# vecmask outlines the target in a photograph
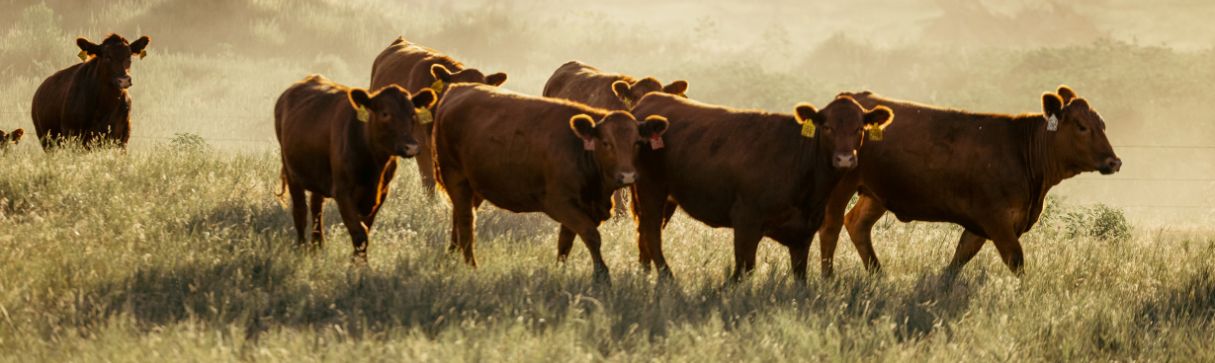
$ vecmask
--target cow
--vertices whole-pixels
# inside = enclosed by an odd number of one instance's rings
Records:
[[[449,85],[456,83],[475,83],[499,86],[506,82],[508,76],[504,73],[485,74],[477,69],[469,68],[449,56],[432,49],[410,42],[403,37],[399,37],[376,57],[372,66],[371,87],[377,88],[395,84],[413,93],[420,92],[424,89],[432,89],[441,99]],[[433,197],[435,183],[434,179],[431,146],[432,115],[424,115],[423,120],[413,132],[419,142],[420,150],[415,158],[423,186],[428,196]]]
[[[130,138],[130,122],[131,100],[127,90],[133,85],[130,69],[132,57],[144,58],[151,38],[144,36],[132,42],[116,34],[110,34],[99,44],[95,44],[84,38],[77,38],[76,42],[81,51],[79,55],[82,62],[57,72],[45,80],[38,88],[32,102],[31,113],[36,133],[44,150],[49,149],[65,139],[71,139],[87,149],[105,143],[112,143],[124,148]]]
[[[500,208],[514,212],[542,212],[561,224],[558,236],[558,261],[565,261],[577,233],[591,253],[596,281],[610,283],[609,271],[600,253],[601,238],[596,227],[611,216],[611,192],[642,179],[634,166],[639,147],[658,138],[668,126],[662,117],[649,117],[640,123],[629,112],[604,110],[565,100],[528,96],[500,90],[487,85],[459,84],[450,87],[437,108],[434,136],[435,165],[438,184],[451,199],[453,216],[452,249],[462,252],[465,262],[475,268],[473,219],[475,208],[487,200]]]
[[[663,136],[664,148],[643,150],[638,159],[639,172],[645,176],[633,186],[633,211],[638,222],[638,244],[642,268],[657,267],[660,278],[673,279],[662,249],[662,229],[678,207],[691,217],[713,228],[729,227],[734,230],[735,269],[731,278],[737,282],[754,268],[758,243],[765,235],[786,246],[791,256],[792,271],[797,279],[805,280],[810,244],[822,221],[827,197],[845,172],[857,166],[856,152],[867,135],[874,140],[880,138],[882,130],[893,122],[895,113],[885,107],[864,108],[849,96],[838,96],[821,110],[808,103],[797,104],[792,115],[714,106],[663,93],[652,93],[642,98],[632,111],[638,118],[661,114],[670,120],[670,127]]]
[[[688,86],[686,81],[678,80],[664,86],[653,77],[647,77],[639,80],[627,75],[602,72],[597,68],[578,61],[570,61],[559,67],[547,81],[543,90],[543,96],[566,99],[582,103],[597,108],[620,111],[629,111],[631,106],[648,93],[659,92],[685,96]],[[616,215],[621,216],[627,214],[623,197],[625,190],[615,192],[613,198]]]
[[[368,233],[388,193],[388,186],[395,174],[397,157],[415,157],[421,150],[413,131],[419,122],[419,114],[433,108],[438,96],[429,89],[412,94],[398,86],[392,85],[373,91],[339,85],[319,75],[311,75],[289,87],[278,99],[275,106],[275,131],[282,151],[281,187],[290,193],[293,220],[297,234],[297,245],[305,246],[306,219],[309,206],[312,216],[312,238],[314,247],[319,247],[324,241],[322,217],[323,205],[326,198],[336,199],[342,219],[351,237],[354,250],[353,259],[356,264],[366,262]],[[285,190],[279,190],[280,198]]]
[[[1104,121],[1088,102],[1065,85],[1042,95],[1043,113],[1016,115],[974,113],[885,98],[867,91],[852,96],[865,107],[887,106],[900,115],[900,122],[886,131],[887,142],[868,145],[860,150],[860,167],[850,173],[831,195],[825,221],[820,231],[823,277],[833,275],[833,256],[841,227],[845,226],[868,271],[877,272],[881,267],[872,247],[871,228],[887,210],[901,221],[950,222],[964,227],[955,253],[945,272],[947,277],[955,277],[964,265],[973,258],[988,239],[993,241],[1003,261],[1011,271],[1019,276],[1023,273],[1024,259],[1019,237],[1033,226],[1041,214],[1047,192],[1062,181],[1083,172],[1097,171],[1106,175],[1118,172],[1122,164],[1106,137]],[[845,217],[844,211],[853,194],[859,191],[859,199]]]
[[[14,146],[18,144],[22,138],[24,134],[24,129],[19,128],[7,133],[0,129],[0,152],[4,152],[8,150],[8,148]]]

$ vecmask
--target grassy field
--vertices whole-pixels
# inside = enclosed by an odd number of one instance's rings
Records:
[[[351,267],[349,239],[335,217],[327,227],[330,243],[318,254],[294,252],[288,214],[272,197],[279,165],[273,153],[227,155],[172,143],[129,152],[61,153],[46,155],[28,149],[7,155],[0,167],[0,361],[227,361],[231,360],[292,361],[374,360],[393,361],[596,361],[792,361],[825,360],[905,361],[1212,360],[1215,337],[1215,240],[1210,232],[1136,228],[1128,235],[1110,233],[1084,218],[1094,212],[1053,205],[1042,226],[1025,237],[1028,272],[1021,280],[1012,276],[988,247],[954,284],[942,284],[937,273],[949,258],[960,231],[953,226],[881,222],[876,233],[886,272],[878,277],[865,274],[852,248],[841,248],[835,280],[792,281],[786,252],[773,242],[763,244],[758,272],[740,285],[726,286],[732,253],[727,230],[712,230],[681,216],[667,228],[669,252],[678,285],[659,285],[637,267],[632,221],[612,221],[601,227],[615,284],[609,288],[592,283],[589,257],[580,244],[565,267],[555,261],[555,224],[542,217],[483,210],[478,221],[482,267],[475,271],[445,253],[450,216],[446,205],[425,200],[412,168],[401,175],[372,236],[369,266]]]
[[[1184,39],[1185,48],[1154,43],[1187,32],[1215,7],[1189,4],[1182,18],[1120,0],[1061,5],[1030,13],[984,5],[947,8],[961,1],[857,2],[837,6],[777,0],[767,9],[730,2],[599,3],[546,0],[500,3],[431,1],[131,0],[108,2],[0,0],[0,37],[0,129],[31,128],[28,105],[36,87],[49,73],[76,62],[75,36],[98,38],[111,31],[153,36],[149,57],[133,64],[133,135],[130,151],[42,153],[33,138],[0,157],[0,361],[791,361],[1215,361],[1215,207],[1215,125],[1207,110],[1215,96],[1215,51],[1206,32]],[[274,99],[290,83],[314,72],[350,85],[366,85],[372,57],[399,34],[453,54],[474,67],[511,75],[506,88],[536,94],[556,66],[575,58],[612,70],[691,82],[690,97],[708,102],[786,112],[799,101],[823,104],[839,91],[870,89],[885,95],[979,111],[1040,112],[1039,94],[1066,82],[1091,101],[1109,123],[1109,136],[1126,165],[1116,176],[1081,175],[1055,189],[1041,224],[1023,238],[1028,272],[1020,279],[1010,274],[989,245],[952,284],[939,279],[962,231],[953,225],[881,221],[874,235],[884,274],[870,277],[847,241],[836,253],[837,277],[793,282],[785,249],[768,240],[761,244],[758,272],[739,285],[726,285],[733,258],[729,230],[714,230],[679,214],[665,232],[668,257],[679,284],[659,284],[638,267],[633,221],[612,220],[600,227],[613,286],[592,284],[590,259],[579,241],[567,266],[556,263],[556,224],[542,216],[505,213],[488,206],[477,215],[479,269],[471,270],[446,252],[450,214],[445,198],[424,198],[412,161],[406,162],[371,236],[368,267],[350,266],[351,244],[332,201],[327,206],[328,245],[316,253],[295,252],[289,212],[276,199],[279,165],[271,124]],[[989,32],[966,39],[947,38],[974,25],[957,19],[980,19]]]

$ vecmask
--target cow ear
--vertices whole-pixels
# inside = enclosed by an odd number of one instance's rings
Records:
[[[368,122],[370,118],[370,114],[369,109],[371,109],[372,102],[372,97],[366,90],[358,88],[350,90],[348,94],[349,101],[351,102],[352,106],[356,112],[356,118],[361,122]]]
[[[98,45],[93,43],[82,37],[76,39],[77,44],[80,49],[88,55],[100,55],[101,51],[101,47]]]
[[[885,106],[878,106],[868,111],[864,114],[864,121],[863,121],[867,128],[873,128],[884,129],[891,123],[894,121],[894,114],[892,110]]]
[[[24,134],[24,130],[20,128],[18,128],[8,135],[8,138],[12,140],[15,143],[19,141],[20,141]]]
[[[624,100],[631,100],[631,88],[630,84],[624,81],[619,81],[619,80],[612,83],[611,87],[613,92],[619,99]]]
[[[663,92],[670,94],[678,95],[682,96],[685,95],[689,85],[687,81],[682,80],[678,80],[669,84],[663,88]]]
[[[594,119],[590,116],[586,114],[578,114],[570,118],[570,128],[579,138],[583,140],[585,150],[594,150],[595,123]]]
[[[795,117],[798,123],[803,124],[807,122],[816,123],[821,123],[821,118],[816,108],[812,105],[808,103],[801,103],[795,106]]]
[[[450,82],[452,78],[452,72],[443,65],[441,64],[432,64],[430,71],[433,77],[437,80],[446,82]]]
[[[1045,117],[1059,117],[1062,110],[1065,104],[1063,98],[1056,94],[1047,92],[1043,94],[1042,98]]]
[[[146,55],[145,50],[150,41],[150,37],[146,36],[143,36],[130,44],[130,47],[132,54],[140,55],[141,58]]]
[[[669,122],[667,118],[657,115],[652,115],[645,118],[645,119],[639,126],[639,132],[643,138],[649,138],[662,135],[669,127]]]
[[[1065,85],[1061,85],[1058,89],[1056,93],[1060,96],[1063,102],[1063,105],[1067,105],[1070,102],[1077,97],[1076,93],[1069,87]]]
[[[435,104],[438,97],[434,91],[428,88],[423,88],[422,90],[412,96],[411,101],[414,108],[432,109]]]
[[[499,72],[486,76],[486,84],[494,86],[500,86],[506,82],[508,77],[505,73]]]

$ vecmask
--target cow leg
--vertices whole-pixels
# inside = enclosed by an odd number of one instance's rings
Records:
[[[763,237],[763,227],[761,222],[752,220],[748,217],[757,213],[749,212],[741,212],[737,207],[732,215],[734,234],[735,269],[732,278],[735,283],[741,281],[744,276],[748,274],[754,269],[756,262],[756,256],[758,244]]]
[[[852,241],[866,268],[871,274],[880,271],[880,264],[873,248],[871,236],[873,227],[886,211],[879,201],[861,194],[856,204],[845,217],[845,225]]]
[[[310,209],[312,217],[312,224],[313,228],[312,233],[312,242],[317,247],[322,247],[324,242],[324,235],[323,237],[324,226],[323,222],[324,196],[318,193],[313,192],[311,195],[310,205]]]
[[[474,229],[475,216],[474,211],[476,202],[470,185],[465,182],[447,184],[447,191],[452,202],[453,223],[452,242],[456,250],[461,251],[466,263],[475,268],[477,264],[474,251],[475,240]]]
[[[367,260],[368,238],[368,229],[364,222],[364,217],[360,211],[358,205],[353,198],[346,196],[339,195],[336,199],[342,219],[351,237],[354,250],[352,258],[354,263],[359,264],[365,264]]]
[[[414,156],[415,161],[416,161],[421,179],[422,185],[426,194],[430,198],[434,198],[436,189],[436,183],[434,173],[434,168],[432,156],[429,147],[421,148],[420,152]]]
[[[966,229],[961,236],[955,254],[946,270],[947,276],[956,276],[967,263],[974,258],[981,249],[987,239]]]
[[[652,264],[657,269],[659,279],[675,280],[663,252],[663,229],[669,216],[668,210],[675,210],[676,204],[667,202],[668,194],[665,189],[656,189],[656,186],[644,185],[638,185],[635,189],[633,200],[633,206],[637,214],[638,226],[638,245],[640,253],[640,261],[644,270],[648,271]]]
[[[594,265],[594,272],[595,280],[610,285],[610,274],[601,252],[601,237],[597,229],[599,222],[584,211],[575,206],[563,203],[552,205],[546,213],[563,226],[576,233],[588,248]]]
[[[828,278],[834,275],[833,264],[833,260],[840,233],[844,223],[844,213],[848,202],[853,194],[851,191],[845,193],[837,191],[831,195],[826,206],[823,223],[818,232],[820,240],[821,262],[821,277]]]
[[[557,256],[560,263],[565,263],[572,248],[573,241],[575,237],[574,231],[564,225],[559,226],[558,243],[558,252]]]
[[[1020,277],[1024,275],[1024,256],[1022,247],[1020,243],[1018,234],[1012,232],[1011,226],[1003,228],[991,228],[989,234],[1004,262],[1011,272]]]
[[[296,231],[297,237],[296,246],[302,246],[305,244],[305,230],[307,227],[307,215],[306,192],[303,187],[288,180],[285,181],[291,199],[292,215],[293,221]]]
[[[642,270],[648,274],[651,267],[652,259],[650,255],[648,245],[643,237],[640,225],[638,228],[638,233],[637,244],[639,252],[639,261],[642,267]],[[635,220],[640,223],[643,211],[640,210],[640,205],[637,186],[630,186],[627,190],[634,202],[629,205]]]
[[[795,278],[799,281],[805,282],[807,275],[809,254],[811,246],[808,240],[800,245],[789,245],[787,246],[790,256],[791,268]]]

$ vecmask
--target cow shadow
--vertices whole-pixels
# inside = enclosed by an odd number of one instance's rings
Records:
[[[1173,325],[1187,325],[1191,324],[1208,325],[1215,323],[1215,271],[1207,268],[1192,276],[1179,286],[1174,287],[1159,294],[1153,299],[1143,302],[1139,308],[1136,316],[1142,325],[1158,329],[1164,326]]]
[[[949,329],[950,323],[961,318],[968,309],[976,291],[986,283],[987,274],[978,274],[972,279],[964,279],[942,272],[922,275],[903,302],[892,314],[895,320],[895,334],[901,340],[919,339],[933,333],[939,329]]]

